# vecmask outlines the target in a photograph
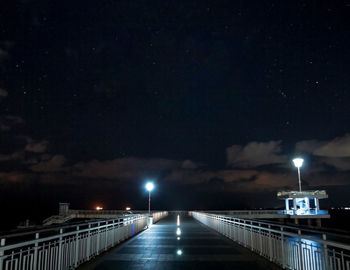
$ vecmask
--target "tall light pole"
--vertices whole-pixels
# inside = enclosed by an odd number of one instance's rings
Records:
[[[295,166],[296,168],[297,166],[298,172],[299,188],[299,192],[301,192],[301,183],[300,168],[301,168],[304,161],[302,158],[295,158],[294,160],[293,158],[293,162]]]
[[[149,198],[148,207],[149,217],[150,215],[150,208],[151,196],[151,192],[154,188],[154,184],[151,182],[147,182],[145,186],[147,191],[149,192]]]

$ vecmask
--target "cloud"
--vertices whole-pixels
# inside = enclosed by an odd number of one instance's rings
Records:
[[[64,169],[62,167],[65,162],[66,162],[66,158],[62,155],[55,155],[49,160],[40,162],[37,164],[30,167],[31,170],[37,172],[56,172],[61,171]]]
[[[49,154],[44,154],[40,156],[40,159],[43,160],[49,160],[52,156]]]
[[[322,158],[321,157],[320,162],[332,167],[339,171],[346,171],[350,170],[350,157],[342,158],[331,158],[325,157],[327,158]]]
[[[195,169],[199,167],[199,165],[194,162],[190,160],[184,160],[182,163],[181,167],[184,169]]]
[[[7,131],[11,130],[12,127],[16,125],[24,123],[24,121],[21,117],[12,115],[7,115],[5,116],[0,116],[0,131]],[[1,99],[1,94],[0,97]]]
[[[329,141],[307,140],[296,143],[296,152],[305,152],[313,154],[315,156],[335,158],[341,158],[350,157],[350,134],[345,134],[344,136],[338,137],[334,139]]]
[[[326,143],[325,141],[311,140],[305,140],[296,143],[295,148],[296,153],[300,154],[303,153],[309,153],[313,154],[315,150],[319,148],[325,144]]]
[[[318,148],[313,152],[314,155],[319,156],[328,157],[341,158],[346,157],[350,157],[350,134],[346,134],[342,137],[338,137],[327,143],[326,143]]]
[[[4,117],[6,118],[5,119],[15,124],[20,124],[24,123],[24,122],[23,118],[22,118],[18,116],[12,115],[8,115]]]
[[[5,154],[0,154],[0,162],[3,161],[20,160],[22,160],[24,157],[24,153],[20,151],[16,152],[15,152],[11,154],[3,155]]]
[[[227,169],[229,170],[205,171],[200,171],[176,170],[172,171],[164,177],[164,181],[170,184],[177,184],[181,185],[194,186],[198,188],[200,192],[202,186],[210,192],[232,192],[232,194],[244,192],[251,192],[276,191],[284,189],[296,189],[298,184],[296,173],[291,172],[285,173],[278,173],[248,169]]]
[[[169,170],[176,168],[180,168],[182,163],[178,161],[171,160],[159,158],[148,159],[134,158],[123,158],[111,160],[102,161],[94,160],[87,162],[80,162],[74,166],[75,175],[83,177],[89,177],[112,179],[120,178],[121,179],[130,179],[140,177],[150,177],[155,174],[158,174],[164,171]]]
[[[0,122],[0,131],[9,131],[11,128],[7,125],[5,125],[5,124]]]
[[[0,64],[4,62],[10,57],[9,53],[5,50],[1,48],[0,49]]]
[[[35,142],[29,143],[25,146],[25,150],[29,152],[42,153],[47,152],[48,142],[44,140],[44,141],[33,143]]]
[[[0,88],[0,98],[3,97],[7,97],[8,96],[8,92],[4,89]]]
[[[314,168],[319,169],[323,167],[323,171],[325,169],[324,165],[332,167],[339,171],[345,171],[350,170],[350,134],[346,134],[336,138],[329,141],[307,140],[296,143],[296,152],[303,153],[308,153],[314,155]]]
[[[19,183],[25,181],[28,176],[27,174],[20,172],[14,171],[12,172],[0,172],[0,184],[7,183]]]
[[[252,168],[264,165],[279,164],[283,163],[287,161],[287,157],[280,155],[281,151],[281,141],[270,141],[268,142],[250,142],[244,146],[238,145],[234,145],[226,149],[227,159],[227,163],[229,166],[241,168]]]

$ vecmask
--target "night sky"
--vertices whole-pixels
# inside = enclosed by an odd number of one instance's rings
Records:
[[[120,209],[126,206],[139,209],[147,208],[147,194],[143,186],[147,179],[153,179],[157,185],[152,197],[152,207],[159,209],[238,209],[283,206],[283,201],[276,200],[276,191],[286,189],[297,189],[297,172],[290,160],[298,154],[306,160],[302,170],[302,189],[326,189],[331,198],[321,203],[321,207],[349,205],[350,179],[350,1],[191,1],[172,0],[168,1],[60,0],[6,0],[1,2],[0,15],[0,203],[7,213],[19,211],[17,218],[39,220],[57,212],[58,202],[70,202],[72,207],[90,209],[100,204],[106,209]]]

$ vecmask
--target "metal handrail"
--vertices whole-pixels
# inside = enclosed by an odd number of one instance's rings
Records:
[[[296,215],[296,211],[294,210],[222,210],[214,211],[216,210],[213,210],[209,211],[204,211],[207,213],[211,213],[235,215],[269,215],[267,214],[276,215]],[[316,210],[311,210],[309,214],[314,215],[315,213],[319,214],[320,215],[328,215],[328,211],[326,210],[319,210],[316,212]]]
[[[200,212],[191,212],[192,216],[199,221],[240,244],[254,252],[287,269],[308,270],[331,270],[335,269],[340,270],[344,269],[350,270],[350,245],[328,240],[324,233],[321,238],[310,235],[302,234],[300,229],[293,227],[279,226],[275,224],[264,223],[257,221],[235,218],[229,216]],[[292,229],[297,231],[286,231],[286,229]]]
[[[2,239],[7,238],[5,239],[10,238],[24,236],[36,233],[41,233],[45,232],[56,231],[60,229],[67,229],[76,227],[77,225],[81,226],[88,225],[93,225],[98,223],[111,221],[121,219],[128,216],[122,216],[124,217],[110,218],[99,219],[95,219],[92,221],[79,221],[66,224],[56,224],[48,226],[39,226],[44,228],[42,228],[28,231],[24,232],[12,233],[4,235],[0,235],[1,240]]]
[[[279,222],[266,221],[256,219],[248,218],[242,218],[230,215],[224,214],[226,215],[220,214],[220,211],[204,211],[206,212],[198,211],[192,211],[194,212],[198,212],[210,214],[216,214],[221,216],[225,216],[226,218],[244,221],[250,221],[259,225],[259,226],[264,225],[267,227],[270,226],[274,226],[279,228],[283,228],[284,231],[289,230],[299,231],[299,230],[303,233],[321,234],[322,235],[324,234],[328,236],[337,237],[342,237],[344,236],[338,234],[326,231],[319,230],[303,227],[297,226],[287,225],[283,224],[282,226]],[[222,211],[226,213],[230,211]],[[349,235],[344,237],[349,238]]]
[[[35,269],[53,269],[57,270],[66,269],[72,269],[96,256],[102,252],[114,246],[120,242],[132,236],[146,228],[148,218],[148,214],[136,214],[110,219],[99,220],[92,222],[82,222],[72,225],[60,226],[18,234],[2,236],[0,238],[0,270]],[[155,222],[169,214],[166,212],[154,212],[153,217]],[[10,240],[14,243],[5,243]]]

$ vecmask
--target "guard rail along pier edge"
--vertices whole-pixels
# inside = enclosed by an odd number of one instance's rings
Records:
[[[48,269],[59,270],[72,269],[96,256],[121,242],[133,236],[147,227],[148,214],[134,214],[132,215],[122,216],[111,219],[93,221],[76,224],[67,224],[30,232],[11,235],[1,237],[0,244],[0,270],[12,270],[27,269],[44,270]],[[168,211],[152,213],[154,222],[168,215]]]
[[[243,246],[275,263],[285,269],[308,270],[350,270],[350,245],[327,240],[325,234],[320,237],[305,234],[301,234],[301,230],[297,228],[291,229],[291,227],[273,224],[270,224],[266,222],[242,219],[231,216],[214,214],[194,211],[189,213],[197,220]]]

